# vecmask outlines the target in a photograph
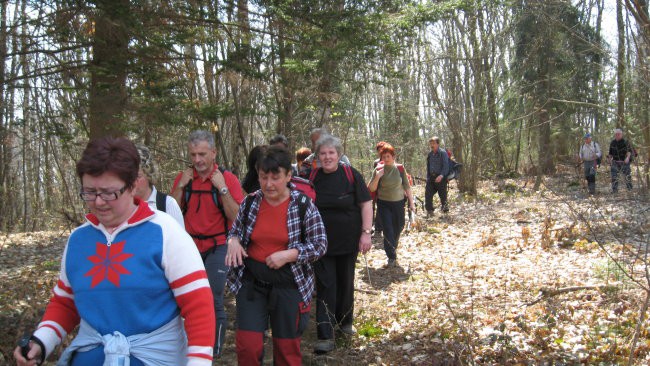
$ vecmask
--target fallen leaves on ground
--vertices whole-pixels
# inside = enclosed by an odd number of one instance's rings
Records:
[[[517,189],[501,190],[486,184],[475,198],[455,195],[450,214],[437,214],[430,218],[419,217],[411,231],[402,236],[398,250],[399,267],[387,267],[380,236],[374,238],[375,249],[358,259],[355,298],[355,325],[359,334],[351,339],[340,337],[335,351],[325,356],[314,356],[311,351],[315,336],[314,323],[307,329],[302,344],[305,364],[351,365],[356,364],[380,365],[533,364],[617,364],[627,362],[634,333],[640,318],[644,319],[634,353],[636,365],[646,365],[650,360],[650,324],[639,313],[649,283],[645,276],[650,204],[637,194],[602,195],[589,198],[576,187],[567,187],[561,177],[550,179],[540,192],[527,191],[523,182],[512,181],[508,183]],[[0,362],[7,363],[21,332],[33,328],[45,306],[56,277],[65,236],[60,233],[45,232],[26,234],[0,234],[0,325],[5,331],[0,338]],[[217,363],[232,364],[236,359],[234,353],[234,332],[229,329],[224,357]],[[232,296],[227,296],[230,319],[234,318]],[[421,186],[414,191],[423,197]],[[272,359],[269,347],[266,359]]]

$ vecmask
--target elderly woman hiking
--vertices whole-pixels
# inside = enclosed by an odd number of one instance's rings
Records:
[[[323,218],[328,240],[328,249],[326,255],[314,264],[317,281],[317,306],[316,315],[318,340],[313,348],[316,353],[326,353],[335,349],[334,328],[337,324],[342,332],[349,335],[354,334],[353,317],[355,263],[359,252],[365,253],[371,248],[372,209],[370,195],[362,175],[347,164],[340,162],[342,154],[342,146],[339,139],[330,135],[322,135],[315,145],[315,154],[320,162],[320,167],[312,170],[310,177],[316,192],[316,204]]]

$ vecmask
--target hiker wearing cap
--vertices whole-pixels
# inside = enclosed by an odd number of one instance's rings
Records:
[[[583,164],[585,180],[587,180],[588,190],[591,195],[595,194],[596,188],[596,174],[600,159],[602,155],[599,144],[593,141],[590,133],[586,133],[584,136],[584,143],[581,147],[579,153],[579,158]]]
[[[381,160],[374,171],[369,184],[369,188],[371,192],[377,192],[377,215],[381,217],[384,234],[383,244],[388,259],[387,266],[392,267],[397,266],[396,253],[400,235],[405,225],[405,201],[408,201],[410,211],[415,211],[415,207],[407,174],[403,166],[395,163],[395,150],[393,146],[389,144],[385,144],[381,150]]]
[[[613,194],[618,192],[618,177],[620,173],[625,177],[625,181],[627,190],[631,190],[632,188],[631,171],[630,164],[632,157],[632,148],[628,141],[623,138],[623,131],[617,128],[615,131],[615,137],[611,142],[609,147],[608,160],[611,166],[611,185]]]
[[[136,147],[140,157],[140,167],[137,178],[134,184],[134,195],[144,201],[147,202],[150,208],[165,212],[170,215],[184,228],[184,221],[181,209],[174,198],[157,190],[153,183],[157,168],[149,149],[145,145],[137,144]]]
[[[341,332],[347,335],[356,334],[353,323],[355,263],[359,252],[365,253],[371,249],[372,220],[371,198],[362,175],[358,171],[346,164],[340,162],[343,148],[339,139],[330,135],[324,135],[316,142],[315,151],[321,164],[320,168],[313,170],[310,177],[316,192],[316,204],[322,217],[326,229],[328,245],[326,254],[314,264],[316,277],[317,303],[316,310],[317,332],[318,341],[314,345],[314,352],[319,354],[333,351],[335,347],[334,336],[334,327],[338,326]]]

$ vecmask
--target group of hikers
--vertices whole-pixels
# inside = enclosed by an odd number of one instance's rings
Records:
[[[156,166],[148,148],[125,139],[108,137],[89,141],[75,168],[81,184],[79,195],[88,208],[86,222],[71,233],[62,257],[60,275],[42,319],[34,333],[22,338],[14,353],[18,365],[39,365],[79,325],[78,333],[56,365],[209,365],[222,355],[227,322],[223,295],[227,287],[235,296],[236,317],[235,348],[239,365],[259,365],[263,362],[264,341],[268,331],[272,336],[274,365],[301,365],[300,339],[310,319],[311,307],[315,293],[317,339],[313,351],[319,355],[335,350],[335,337],[355,335],[353,323],[355,266],[359,253],[366,254],[372,247],[373,228],[382,232],[387,267],[397,267],[397,248],[405,223],[405,210],[416,210],[408,172],[396,160],[396,149],[384,140],[375,145],[377,155],[368,183],[344,154],[341,140],[321,128],[310,131],[311,148],[303,147],[295,152],[295,164],[285,136],[277,135],[266,144],[252,148],[247,160],[248,171],[243,180],[216,163],[217,152],[213,135],[205,130],[192,131],[187,144],[191,166],[177,174],[169,196],[158,191],[155,186]],[[431,137],[426,162],[425,210],[428,217],[434,213],[433,196],[438,193],[442,213],[448,212],[448,181],[453,178],[455,162],[448,151],[440,147],[440,138]],[[635,152],[618,128],[608,154],[612,177],[612,191],[618,191],[618,174],[624,175],[627,190],[632,189],[630,165]],[[595,174],[603,153],[587,132],[579,153],[590,194],[595,193]]]
[[[607,158],[608,163],[610,164],[611,180],[611,189],[612,193],[617,193],[619,186],[619,180],[623,178],[627,191],[632,190],[632,184],[631,169],[630,165],[636,156],[636,152],[629,141],[623,138],[623,131],[618,128],[614,130],[614,138],[610,143]],[[584,135],[584,142],[581,146],[578,155],[578,159],[582,163],[583,167],[584,176],[587,182],[588,191],[590,195],[596,194],[596,173],[602,161],[602,152],[598,143],[592,140],[591,132]]]
[[[235,295],[236,318],[235,347],[239,365],[260,365],[263,361],[264,340],[269,331],[272,337],[274,365],[301,365],[300,339],[310,319],[311,305],[315,296],[317,339],[313,351],[319,355],[335,350],[335,337],[355,335],[353,323],[355,266],[359,253],[366,254],[372,246],[373,227],[381,228],[387,268],[397,266],[397,248],[405,223],[405,209],[416,210],[408,172],[396,160],[396,149],[386,141],[376,144],[377,157],[368,183],[344,154],[341,141],[324,129],[314,129],[310,135],[312,147],[297,150],[295,165],[285,137],[278,134],[265,145],[252,148],[247,161],[248,171],[241,184],[237,176],[216,163],[217,152],[213,135],[205,130],[192,131],[188,139],[188,154],[192,166],[177,174],[169,196],[155,188],[156,166],[148,148],[124,138],[105,137],[89,141],[75,167],[81,184],[79,196],[87,206],[86,222],[71,233],[62,255],[60,275],[38,329],[21,339],[14,353],[18,365],[39,365],[79,325],[78,333],[56,365],[210,365],[222,355],[227,321],[223,298],[226,287]],[[426,209],[429,216],[434,211],[432,196],[439,194],[442,211],[448,213],[447,181],[451,168],[449,153],[440,147],[440,139],[432,137],[427,163]]]

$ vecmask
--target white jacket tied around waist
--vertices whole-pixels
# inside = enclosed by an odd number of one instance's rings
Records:
[[[59,360],[56,366],[69,366],[75,352],[89,351],[101,345],[104,346],[105,360],[102,366],[130,366],[130,356],[136,357],[147,366],[177,366],[186,364],[187,342],[180,315],[168,323],[152,332],[145,334],[138,334],[127,337],[117,331],[111,334],[101,335],[86,322],[82,318],[78,334],[72,342],[66,349]]]

